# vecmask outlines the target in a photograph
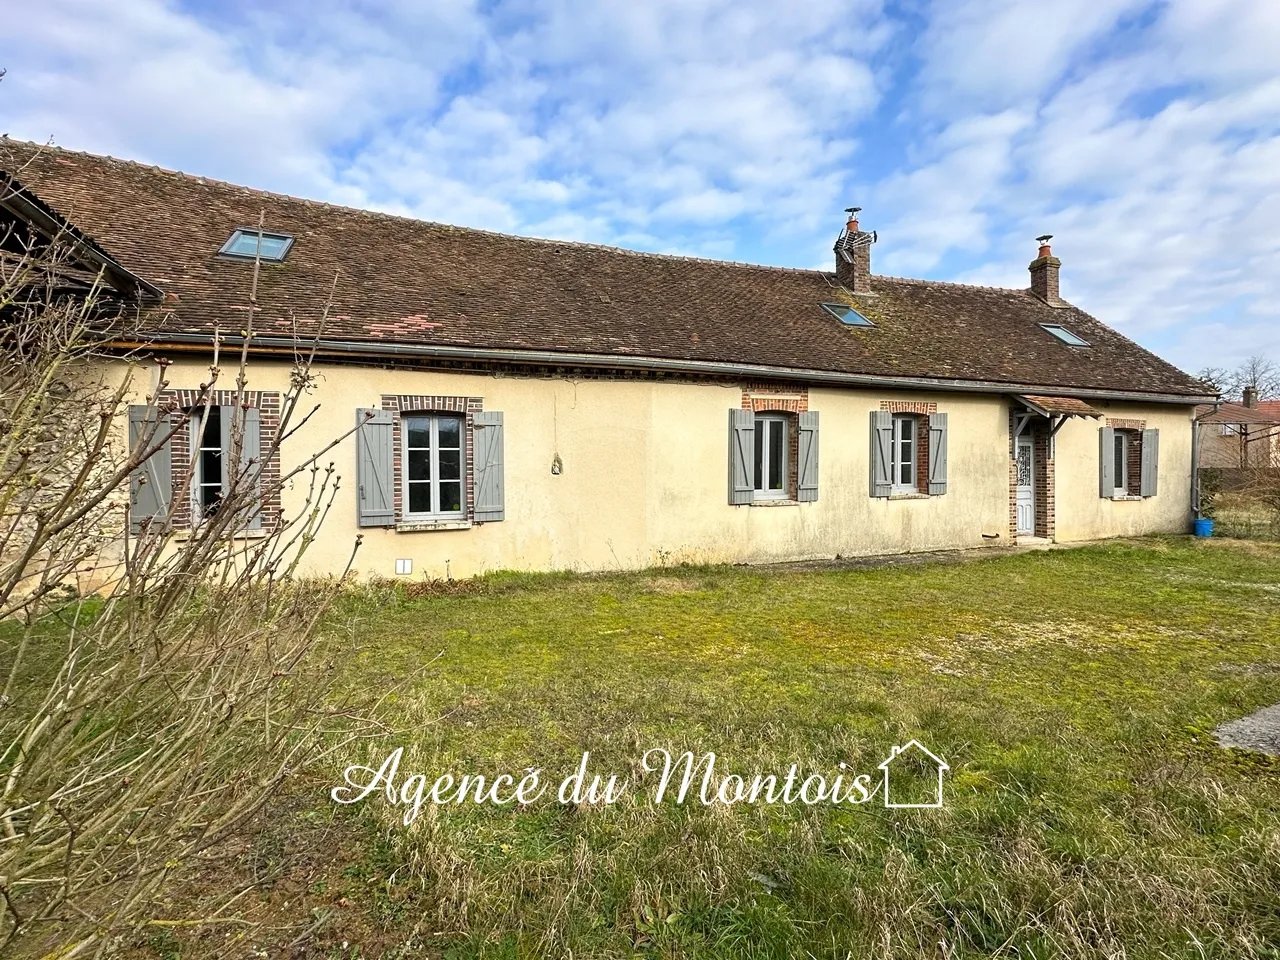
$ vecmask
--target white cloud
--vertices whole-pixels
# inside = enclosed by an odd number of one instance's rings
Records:
[[[867,207],[863,223],[882,234],[875,253],[878,269],[1023,286],[1036,233],[1055,232],[1065,292],[1113,324],[1191,367],[1280,347],[1278,249],[1280,141],[1280,5],[1273,0],[932,0],[918,5],[923,29],[874,0],[811,0],[802,11],[766,0],[664,0],[625,4],[578,0],[404,0],[378,5],[342,0],[232,1],[189,11],[164,0],[47,0],[6,10],[6,41],[0,41],[2,128],[14,135],[125,156],[273,189],[479,227],[738,259],[826,266],[841,207],[854,200]]]

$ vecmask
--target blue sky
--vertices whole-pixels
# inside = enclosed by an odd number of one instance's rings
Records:
[[[0,133],[148,162],[282,192],[487,229],[779,265],[831,267],[831,243],[849,204],[864,206],[863,225],[881,235],[873,254],[874,272],[1025,287],[1036,234],[1054,233],[1064,295],[1186,369],[1233,364],[1251,353],[1280,358],[1280,6],[1279,0],[858,0],[647,0],[643,3],[548,0],[177,2],[158,0],[47,0],[11,6],[0,46]]]

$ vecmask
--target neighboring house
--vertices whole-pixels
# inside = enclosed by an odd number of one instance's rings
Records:
[[[1059,262],[1045,242],[1030,267],[1030,289],[1002,289],[871,275],[871,235],[851,220],[836,240],[832,270],[782,269],[501,235],[295,199],[119,160],[11,142],[2,144],[31,204],[74,225],[119,272],[121,287],[164,295],[144,317],[145,342],[171,361],[167,402],[174,410],[190,407],[207,370],[213,334],[220,330],[233,350],[242,341],[259,217],[264,228],[246,435],[265,445],[274,436],[297,335],[313,335],[337,274],[333,306],[319,341],[314,399],[322,409],[289,443],[300,455],[361,421],[361,430],[332,453],[347,481],[308,559],[319,572],[344,562],[355,534],[365,534],[356,565],[365,574],[466,575],[493,569],[603,569],[669,562],[755,562],[970,547],[1032,539],[1071,541],[1188,529],[1193,409],[1214,391],[1058,297]],[[133,519],[168,513],[181,526],[217,501],[230,405],[176,437],[152,484],[141,484]],[[204,449],[192,495],[171,500],[196,445]],[[287,490],[282,502],[265,502],[255,525],[268,526],[301,495]]]
[[[1200,466],[1217,468],[1280,467],[1280,401],[1258,401],[1254,389],[1244,391],[1244,403],[1227,402],[1198,408],[1197,417],[1201,424]]]

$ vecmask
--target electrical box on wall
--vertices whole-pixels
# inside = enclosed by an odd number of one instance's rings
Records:
[[[412,573],[412,559],[395,559],[395,571],[396,575],[408,575]]]

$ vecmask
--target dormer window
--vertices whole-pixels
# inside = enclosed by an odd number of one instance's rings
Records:
[[[874,323],[849,305],[837,303],[821,303],[822,308],[844,324],[852,326],[875,327]]]
[[[1089,343],[1063,326],[1054,324],[1039,324],[1042,328],[1063,342],[1074,347],[1089,347]]]
[[[236,258],[252,260],[258,257],[265,262],[282,262],[295,239],[290,235],[277,233],[260,232],[253,228],[237,228],[220,250],[219,255]]]

